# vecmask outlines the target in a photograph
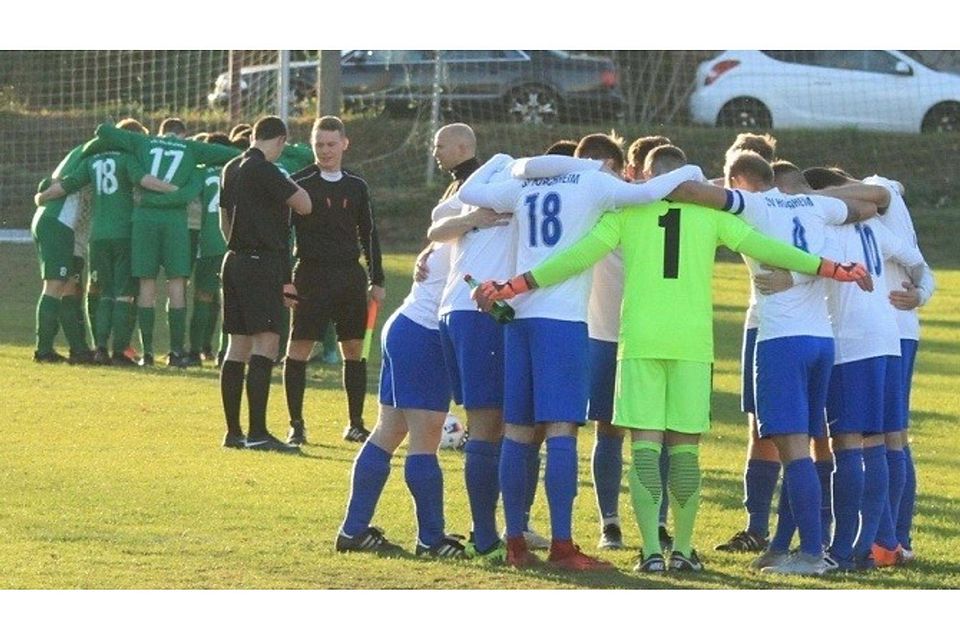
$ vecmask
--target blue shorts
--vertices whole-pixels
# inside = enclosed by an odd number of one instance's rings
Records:
[[[905,410],[905,391],[903,387],[902,356],[886,356],[886,367],[884,391],[884,431],[888,433],[902,431],[907,428],[907,414]]]
[[[911,339],[901,339],[901,363],[903,414],[905,427],[909,426],[910,402],[911,387],[916,355],[918,348],[918,341]]]
[[[755,387],[756,391],[758,430],[761,437],[780,435],[807,434],[811,437],[824,436],[825,408],[834,356],[834,339],[825,337],[791,336],[757,342],[755,360]]]
[[[831,436],[843,434],[877,434],[884,433],[884,392],[886,384],[886,373],[887,357],[879,356],[833,366],[827,404],[828,429]]]
[[[401,409],[417,409],[444,412],[448,412],[450,401],[450,390],[440,342],[440,333],[417,324],[399,312],[394,312],[384,325],[381,333],[382,357],[379,392],[380,404]]]
[[[504,361],[503,355],[504,341],[503,327],[488,314],[477,311],[453,311],[443,315],[440,321],[440,334],[444,360],[454,401],[466,409],[503,408]]]
[[[516,425],[533,425],[539,422],[560,422],[585,423],[590,386],[588,333],[586,323],[539,318],[516,319],[505,327],[505,362],[504,422]]]
[[[589,408],[588,416],[590,420],[611,422],[613,418],[613,405],[617,363],[617,343],[589,338],[590,385]]]
[[[742,343],[741,364],[741,411],[745,413],[756,413],[755,389],[754,380],[754,358],[756,341],[758,330],[757,328],[753,328],[744,330]]]

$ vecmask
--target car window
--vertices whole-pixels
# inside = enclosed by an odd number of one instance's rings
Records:
[[[814,52],[814,65],[846,70],[861,71],[892,74],[896,73],[896,66],[899,60],[891,54],[882,50],[837,50],[833,51],[820,51]]]
[[[865,52],[864,66],[866,71],[878,72],[880,73],[895,74],[897,64],[900,60],[888,52],[880,50],[870,50]]]
[[[778,61],[788,63],[809,65],[814,64],[814,52],[806,50],[763,50],[762,53]]]

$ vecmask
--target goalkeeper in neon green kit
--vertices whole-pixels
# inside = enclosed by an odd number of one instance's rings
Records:
[[[620,328],[613,422],[631,430],[633,464],[629,466],[628,477],[634,510],[643,539],[643,552],[634,570],[645,572],[698,571],[703,567],[691,543],[700,497],[699,439],[709,430],[713,351],[712,275],[716,248],[719,244],[768,264],[803,273],[816,274],[871,287],[863,265],[840,265],[763,236],[734,216],[695,205],[662,201],[604,214],[587,237],[533,269],[504,283],[486,282],[474,293],[481,307],[539,287],[549,287],[587,269],[618,246],[622,249],[625,279]],[[670,458],[667,486],[675,521],[675,541],[669,564],[663,557],[658,535],[659,511],[664,489],[659,472],[659,456],[665,444]]]

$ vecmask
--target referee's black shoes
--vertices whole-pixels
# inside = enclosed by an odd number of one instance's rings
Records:
[[[245,448],[245,437],[243,433],[236,434],[227,432],[224,437],[222,447],[229,448],[241,449]]]
[[[349,425],[344,429],[343,439],[349,442],[356,442],[361,443],[366,441],[370,434],[370,432],[361,425]]]
[[[248,450],[287,453],[297,454],[301,451],[297,445],[289,445],[281,441],[269,433],[264,433],[266,434],[253,436],[248,435],[245,441],[244,448]]]
[[[290,420],[290,427],[287,438],[287,444],[290,445],[298,446],[307,444],[305,433],[305,425],[303,420]]]

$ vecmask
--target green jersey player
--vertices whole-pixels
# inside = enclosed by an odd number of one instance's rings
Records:
[[[185,282],[190,272],[190,247],[186,203],[165,206],[157,201],[143,200],[134,210],[132,222],[132,274],[140,280],[137,312],[144,352],[142,364],[153,364],[153,331],[155,316],[156,278],[162,265],[168,281],[170,340],[169,365],[182,366],[186,326]],[[186,128],[181,120],[170,118],[161,123],[158,138],[102,125],[97,130],[97,137],[114,148],[129,152],[136,158],[142,171],[179,188],[185,187],[193,180],[197,165],[224,163],[238,154],[237,149],[185,140]]]

